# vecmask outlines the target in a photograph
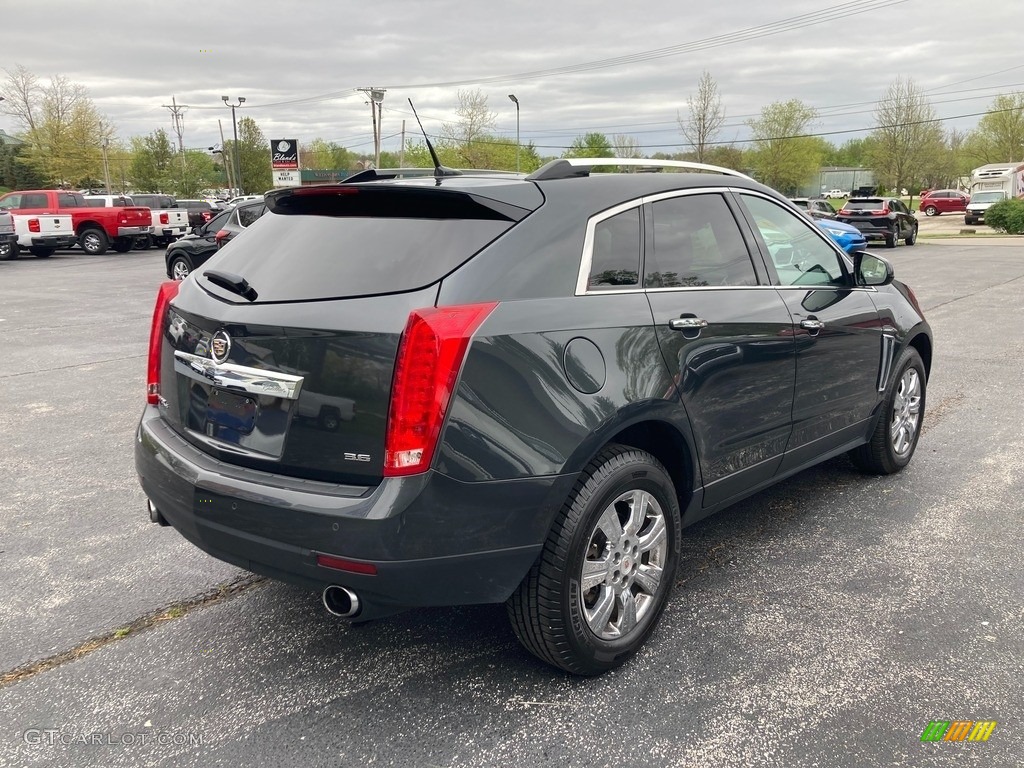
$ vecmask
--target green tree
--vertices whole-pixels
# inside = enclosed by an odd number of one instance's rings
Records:
[[[614,157],[615,153],[608,138],[604,134],[597,132],[590,132],[576,138],[563,156],[567,158],[585,158]]]
[[[5,143],[0,143],[0,185],[12,190],[23,189],[37,189],[46,185],[46,180],[23,156],[20,148],[11,146]]]
[[[113,136],[113,127],[94,105],[85,87],[57,74],[44,84],[37,76],[20,65],[12,70],[5,70],[7,76],[0,88],[0,96],[4,97],[0,109],[17,121],[27,145],[23,153],[24,161],[49,183],[75,185],[102,177],[102,144]]]
[[[134,191],[143,192],[168,192],[173,186],[175,174],[180,181],[180,160],[166,131],[160,128],[145,136],[131,138],[130,161],[128,171],[129,181]]]
[[[813,108],[796,99],[774,102],[763,108],[758,119],[747,120],[755,145],[749,154],[749,163],[761,182],[785,194],[795,194],[819,169],[822,156],[821,142],[816,138],[805,135],[818,115]]]
[[[884,97],[876,106],[875,115],[876,128],[871,135],[870,164],[879,182],[898,191],[907,186],[915,187],[933,171],[937,158],[942,154],[944,143],[942,128],[928,99],[912,79],[899,77],[889,86]]]
[[[272,179],[269,143],[254,119],[250,117],[243,117],[238,122],[238,148],[242,194],[260,194],[272,188]],[[233,151],[232,142],[228,142],[227,152]]]
[[[982,164],[1014,161],[1024,157],[1024,91],[997,96],[988,111],[981,119],[970,140],[969,149],[977,164]]]
[[[356,155],[347,149],[333,142],[328,142],[320,138],[316,138],[307,143],[300,143],[299,154],[301,168],[312,170],[348,170],[353,168],[357,159]],[[382,152],[382,164],[384,163]]]

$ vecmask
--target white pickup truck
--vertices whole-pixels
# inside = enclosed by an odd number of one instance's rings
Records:
[[[136,205],[151,208],[152,220],[151,244],[155,245],[166,246],[185,235],[189,231],[188,210],[176,208],[176,200],[168,195],[152,193],[141,193],[130,196]]]
[[[0,220],[0,259],[6,260],[18,258],[21,249],[26,249],[36,256],[42,258],[49,257],[57,248],[70,248],[78,241],[74,232],[71,214],[11,214],[0,208],[0,218],[6,214],[12,221],[14,237],[12,241],[5,242],[3,232],[5,228]]]

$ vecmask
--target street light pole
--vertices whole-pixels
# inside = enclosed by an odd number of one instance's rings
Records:
[[[232,113],[233,133],[234,137],[233,156],[234,173],[235,181],[238,186],[237,190],[237,194],[243,194],[241,169],[240,165],[237,128],[236,115],[235,109],[240,106],[246,101],[245,97],[238,97],[238,104],[231,104],[228,96],[222,96],[222,101],[231,108]]]
[[[513,94],[509,94],[508,97],[516,106],[516,172],[520,173],[520,106],[517,97]]]
[[[109,145],[109,139],[104,138],[102,142],[102,153],[104,176],[106,194],[111,194],[111,190],[109,170],[107,150]]]

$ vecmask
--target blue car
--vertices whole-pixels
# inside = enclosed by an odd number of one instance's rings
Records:
[[[867,249],[867,241],[863,234],[855,227],[840,221],[821,219],[815,219],[814,223],[827,233],[846,253],[851,254],[855,251]]]

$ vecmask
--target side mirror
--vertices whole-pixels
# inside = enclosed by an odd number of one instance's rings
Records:
[[[857,251],[853,254],[855,279],[858,286],[882,286],[891,283],[894,278],[894,271],[891,263],[884,258],[862,251]]]

